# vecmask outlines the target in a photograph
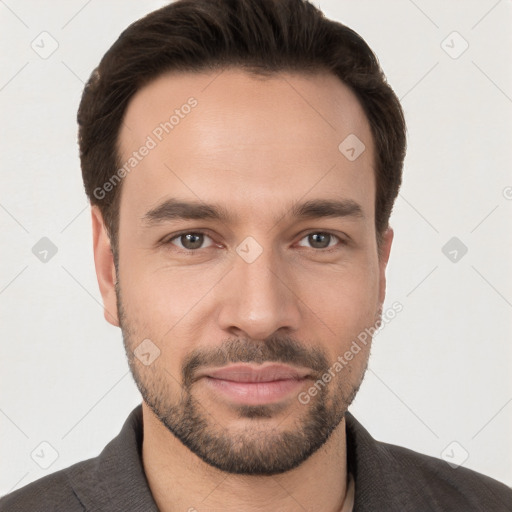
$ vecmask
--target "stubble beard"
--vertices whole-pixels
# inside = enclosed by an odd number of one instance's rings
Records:
[[[178,399],[170,383],[179,379],[155,361],[151,366],[144,366],[133,354],[139,340],[124,311],[119,286],[116,282],[117,304],[124,345],[132,375],[144,401],[158,419],[180,442],[206,463],[227,473],[243,475],[268,476],[287,472],[299,466],[326,443],[333,432],[339,425],[358,391],[367,368],[368,356],[360,376],[354,384],[350,379],[351,367],[346,367],[324,386],[317,386],[318,392],[306,405],[297,401],[290,413],[286,414],[286,403],[233,406],[238,418],[246,419],[246,427],[235,430],[214,420],[206,405],[200,402],[194,392],[195,370],[202,364],[222,361],[226,363],[277,361],[286,364],[297,364],[314,368],[320,380],[330,366],[324,352],[318,349],[307,349],[289,337],[273,337],[260,344],[251,340],[229,340],[214,352],[206,351],[194,352],[182,364],[181,391]],[[297,414],[291,428],[285,429],[279,426],[291,414]],[[281,421],[276,421],[279,414],[283,415]],[[312,386],[317,379],[310,381]]]

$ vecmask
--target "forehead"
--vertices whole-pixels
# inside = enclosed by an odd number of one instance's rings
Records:
[[[221,71],[196,73],[167,73],[154,80],[137,92],[128,105],[119,135],[119,154],[125,173],[121,203],[121,218],[125,209],[135,222],[167,196],[192,199],[212,203],[226,203],[230,209],[248,217],[255,213],[263,222],[266,213],[275,220],[284,205],[305,199],[342,197],[360,203],[367,216],[373,219],[374,187],[374,148],[368,121],[354,93],[337,78],[329,74],[306,75],[294,73],[281,73],[262,78],[234,69]]]

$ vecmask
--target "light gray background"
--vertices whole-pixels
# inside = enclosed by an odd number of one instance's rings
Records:
[[[409,146],[403,185],[391,222],[396,234],[388,270],[387,307],[399,300],[404,309],[376,338],[366,379],[351,410],[375,438],[460,462],[468,454],[464,465],[512,485],[512,351],[511,347],[512,279],[512,185],[510,144],[512,132],[511,0],[449,1],[323,1],[319,2],[325,13],[358,31],[376,52],[392,86],[402,100],[408,124]],[[162,1],[72,1],[0,0],[2,47],[0,75],[1,151],[0,225],[2,232],[2,263],[0,271],[1,336],[2,340],[0,413],[1,451],[0,495],[76,462],[96,455],[119,430],[129,411],[141,401],[126,364],[120,331],[105,322],[94,269],[89,208],[82,185],[76,140],[76,112],[84,83],[104,53],[128,24],[166,2]],[[59,248],[57,254],[44,264],[31,251],[40,238],[47,237]],[[441,250],[453,236],[465,244],[469,252],[453,263]],[[45,30],[59,43],[56,51],[44,60],[31,48],[32,41],[41,53],[52,48]],[[470,47],[457,58],[451,58],[463,49],[464,39]]]

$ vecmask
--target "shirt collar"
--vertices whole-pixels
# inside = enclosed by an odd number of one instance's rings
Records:
[[[152,495],[143,469],[142,456],[143,427],[141,403],[131,412],[118,435],[103,450],[98,457],[71,466],[66,472],[76,495],[88,511],[118,510],[124,512],[128,510],[135,512],[159,512]],[[354,478],[355,484],[355,499],[354,510],[384,510],[385,503],[391,503],[396,497],[396,493],[391,494],[390,488],[395,490],[401,485],[396,480],[397,474],[393,471],[393,482],[387,482],[389,470],[395,462],[383,443],[377,443],[351,413],[347,412],[345,417],[346,421],[347,449],[347,468]]]
[[[345,416],[346,423],[347,469],[353,476],[355,483],[355,496],[354,511],[360,512],[378,510],[382,512],[393,512],[397,510],[410,510],[411,503],[403,489],[410,490],[410,486],[405,479],[404,472],[397,469],[399,465],[386,443],[376,441],[368,432],[354,417],[351,413],[347,412]]]
[[[120,432],[103,450],[98,457],[75,465],[68,469],[67,473],[75,493],[87,511],[108,511],[159,512],[152,495],[143,469],[142,456],[143,425],[142,418],[142,405],[140,404],[129,415]]]

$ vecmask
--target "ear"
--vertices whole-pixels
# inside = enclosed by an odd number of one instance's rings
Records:
[[[120,327],[118,316],[116,295],[115,290],[116,274],[113,255],[110,242],[101,212],[97,206],[93,205],[91,208],[93,239],[94,259],[97,278],[104,305],[104,316],[107,321],[114,326]]]
[[[382,304],[384,303],[386,291],[386,277],[385,273],[387,265],[389,258],[391,247],[394,235],[393,229],[389,226],[383,234],[382,243],[379,258],[379,303]]]

